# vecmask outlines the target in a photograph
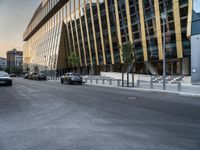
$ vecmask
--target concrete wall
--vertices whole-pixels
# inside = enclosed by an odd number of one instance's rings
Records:
[[[191,78],[192,84],[195,84],[200,85],[200,33],[199,35],[195,35],[191,37]]]
[[[111,77],[115,79],[122,79],[122,73],[112,72],[101,72],[100,75],[102,76]],[[151,77],[150,75],[138,74],[134,74],[135,83],[136,82],[138,81],[136,80],[141,80],[146,82],[150,82],[151,78]],[[185,76],[183,79],[182,83],[185,84],[191,84],[191,77],[189,76]],[[132,76],[131,72],[129,76],[130,82],[132,81]],[[125,80],[127,80],[127,76],[125,72],[124,76]]]
[[[101,72],[100,75],[102,76],[111,77],[115,79],[122,79],[122,73],[112,72]],[[151,77],[150,75],[136,74],[134,74],[135,83],[137,80],[147,81],[150,81]],[[132,79],[132,75],[130,72],[129,76],[130,82]],[[124,75],[125,80],[127,80],[127,75],[125,72]]]

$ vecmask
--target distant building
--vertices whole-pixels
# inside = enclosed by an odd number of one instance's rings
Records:
[[[15,67],[21,67],[22,65],[23,59],[23,55],[16,55],[15,58]]]
[[[4,58],[0,57],[0,69],[5,69],[7,66],[7,60]]]
[[[7,66],[8,68],[15,67],[17,68],[22,67],[23,63],[23,52],[22,51],[18,51],[15,49],[12,50],[7,52]]]

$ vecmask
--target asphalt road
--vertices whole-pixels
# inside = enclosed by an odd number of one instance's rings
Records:
[[[62,85],[59,83],[51,81],[45,82],[33,81],[16,78],[12,87],[0,86],[0,150],[200,150],[200,98],[181,97],[174,95],[153,93],[151,92],[137,92],[118,89],[98,87],[82,85]]]

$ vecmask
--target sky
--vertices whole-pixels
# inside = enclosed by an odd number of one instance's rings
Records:
[[[6,57],[6,51],[11,50],[16,47],[18,50],[23,50],[23,37],[22,39],[23,34],[34,12],[39,5],[42,0],[0,0],[0,57]],[[200,12],[200,0],[194,0],[194,8]]]
[[[16,48],[20,50],[23,50],[23,33],[25,30],[34,12],[39,5],[42,0],[0,0],[0,57],[6,57],[6,51],[11,50],[14,48]]]
[[[195,11],[200,12],[200,0],[194,0],[194,4],[193,7]]]

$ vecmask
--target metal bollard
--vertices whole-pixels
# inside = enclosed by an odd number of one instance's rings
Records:
[[[181,91],[181,82],[179,80],[177,85],[178,91]]]
[[[87,83],[87,79],[85,79],[85,83]]]
[[[96,79],[96,84],[98,84],[98,79]]]
[[[120,85],[120,80],[117,80],[118,88]]]
[[[137,87],[140,87],[140,80],[137,80]]]
[[[109,82],[109,85],[112,85],[112,80],[110,78]]]
[[[150,89],[153,89],[153,79],[151,77],[150,84]]]
[[[124,87],[124,74],[122,70],[122,87]],[[122,69],[123,70],[123,69]]]
[[[105,84],[105,79],[103,79],[102,82],[102,84]]]
[[[93,82],[93,80],[91,78],[90,81],[91,85]]]

